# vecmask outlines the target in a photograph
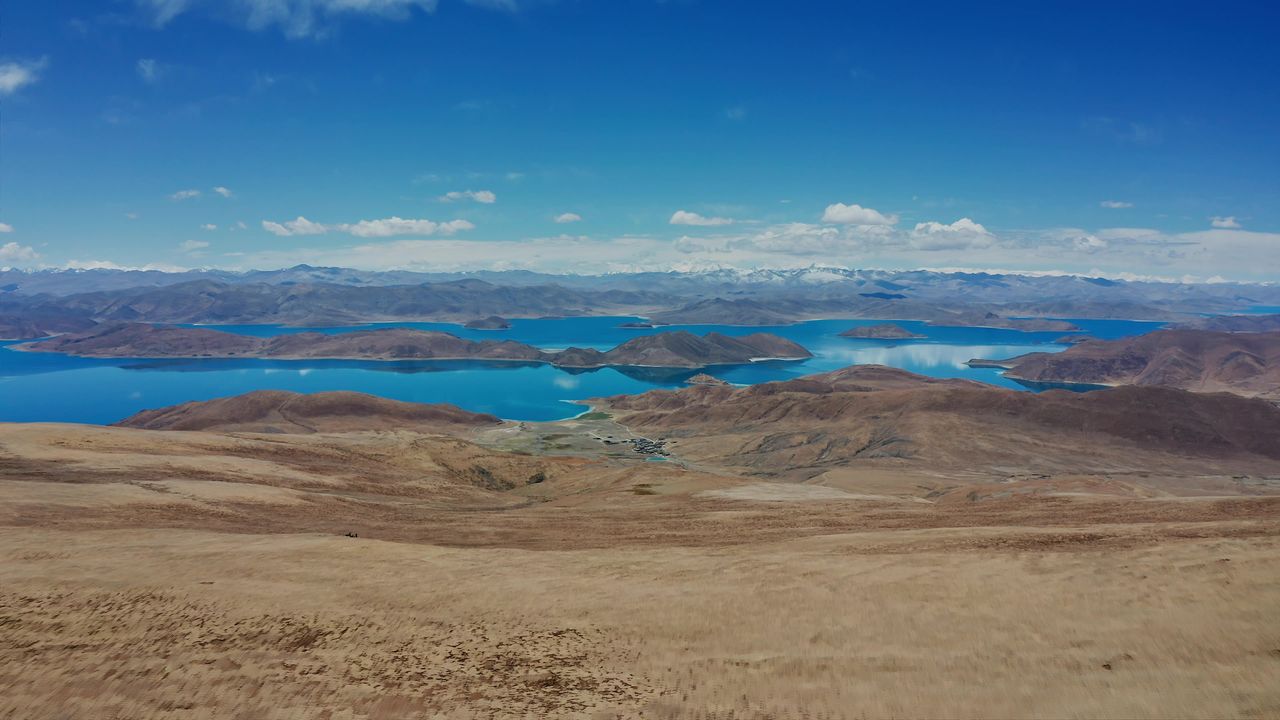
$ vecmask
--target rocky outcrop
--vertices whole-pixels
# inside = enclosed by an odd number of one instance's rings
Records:
[[[721,386],[727,386],[731,384],[721,379],[705,373],[698,373],[685,380],[685,384],[690,385]]]
[[[492,315],[485,318],[472,320],[465,323],[464,327],[470,329],[497,330],[510,329],[510,322],[500,316]]]

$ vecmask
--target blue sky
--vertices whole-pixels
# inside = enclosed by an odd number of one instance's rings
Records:
[[[631,269],[776,266],[959,267],[1280,281],[1280,50],[1274,40],[1280,14],[1270,3],[926,3],[458,0],[53,0],[0,7],[0,266],[275,267],[298,262],[425,269],[522,267],[587,272]]]

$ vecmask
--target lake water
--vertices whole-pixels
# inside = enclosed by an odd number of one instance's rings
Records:
[[[350,390],[413,402],[444,402],[510,419],[535,421],[567,418],[585,409],[572,401],[597,396],[639,393],[658,387],[678,387],[696,371],[643,368],[603,368],[589,371],[561,369],[545,365],[507,362],[462,361],[164,360],[95,359],[12,351],[0,342],[0,421],[111,423],[144,409],[268,389],[310,392]],[[1027,389],[992,369],[971,369],[963,364],[971,358],[1003,358],[1036,351],[1060,351],[1066,347],[1051,343],[1063,333],[1027,333],[1001,329],[931,327],[919,322],[895,321],[899,326],[928,338],[893,342],[840,338],[838,333],[855,326],[878,324],[876,320],[820,320],[779,327],[673,326],[654,329],[620,329],[620,323],[638,320],[631,317],[517,319],[504,331],[471,330],[444,323],[397,323],[393,326],[440,330],[473,339],[511,339],[552,350],[574,346],[607,349],[640,335],[682,329],[701,334],[716,331],[735,336],[766,331],[797,341],[816,356],[799,362],[772,361],[708,369],[709,373],[737,385],[782,380],[859,364],[884,364],[935,377],[960,377],[1023,390]],[[1158,323],[1107,320],[1074,320],[1087,334],[1107,340],[1156,330]],[[220,326],[219,330],[263,336],[310,331],[339,333],[388,325],[309,329],[270,326]]]

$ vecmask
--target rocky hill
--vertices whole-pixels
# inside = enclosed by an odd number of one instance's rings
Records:
[[[510,322],[500,316],[492,315],[485,318],[474,319],[463,324],[465,328],[472,329],[501,330],[510,328]]]
[[[842,337],[865,339],[897,340],[902,339],[920,339],[926,336],[910,332],[895,324],[880,324],[876,325],[855,327],[838,334]]]
[[[435,431],[488,427],[502,422],[495,416],[465,411],[452,405],[407,403],[354,392],[328,392],[305,394],[283,391],[258,391],[242,395],[143,411],[119,422],[117,426],[155,430],[276,433],[342,432],[402,428]]]
[[[624,425],[649,435],[676,439],[682,455],[707,464],[803,479],[841,468],[907,465],[989,473],[1015,467],[1037,472],[1135,472],[1169,465],[1173,456],[1213,460],[1203,466],[1208,472],[1216,460],[1230,457],[1241,464],[1280,468],[1280,409],[1270,402],[1224,394],[1206,395],[1159,387],[1127,387],[1080,394],[1059,390],[1036,394],[966,381],[933,379],[882,366],[855,366],[840,371],[748,387],[700,386],[599,400]]]
[[[1114,385],[1156,385],[1202,392],[1231,392],[1244,395],[1280,398],[1280,332],[1260,333],[1230,333],[1199,330],[1164,330],[1121,340],[1088,342],[1073,346],[1060,353],[1035,353],[997,362],[999,366],[1007,368],[1009,377],[1033,382]]]

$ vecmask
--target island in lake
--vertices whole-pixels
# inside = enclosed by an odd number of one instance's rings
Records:
[[[706,373],[699,373],[686,379],[684,384],[691,385],[720,386],[727,386],[731,384]]]
[[[926,336],[911,332],[895,324],[878,324],[878,325],[855,327],[840,333],[841,337],[864,339],[893,340],[922,339]]]
[[[1088,335],[1078,334],[1069,334],[1055,339],[1053,344],[1066,345],[1075,345],[1086,342],[1094,341],[1098,339]]]
[[[686,331],[665,332],[636,338],[607,351],[573,347],[553,353],[516,341],[471,341],[445,332],[392,328],[333,334],[309,332],[270,337],[255,337],[211,329],[130,323],[97,328],[87,333],[63,335],[18,346],[19,350],[104,358],[237,358],[377,360],[472,359],[538,362],[568,368],[631,366],[697,368],[712,365],[743,364],[763,359],[801,360],[813,356],[798,344],[775,335],[760,333],[737,337],[711,332],[702,337]]]
[[[491,315],[487,317],[473,320],[464,323],[464,327],[470,329],[497,330],[505,330],[511,327],[510,322],[504,318],[496,315]]]

